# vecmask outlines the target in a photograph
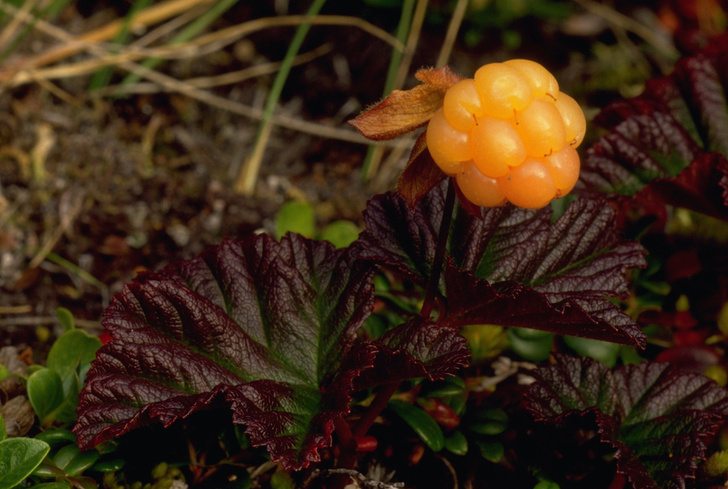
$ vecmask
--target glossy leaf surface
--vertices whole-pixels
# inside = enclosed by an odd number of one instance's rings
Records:
[[[590,148],[583,159],[580,183],[581,188],[617,195],[635,196],[641,200],[681,206],[723,219],[728,219],[728,77],[725,72],[728,61],[728,36],[722,36],[714,39],[706,49],[679,61],[671,75],[648,81],[643,94],[632,99],[616,101],[605,108],[594,122],[610,131]]]
[[[440,290],[447,303],[447,312],[443,320],[447,325],[492,324],[540,329],[559,333],[641,345],[645,336],[633,321],[608,299],[627,295],[626,270],[644,265],[644,251],[638,243],[621,241],[616,231],[614,211],[602,202],[579,200],[569,206],[565,213],[552,225],[550,209],[532,211],[509,206],[482,210],[482,219],[478,219],[463,211],[457,213],[448,243],[449,263],[440,281]],[[441,185],[413,208],[395,193],[373,198],[364,214],[366,229],[360,240],[361,256],[398,272],[424,286],[430,274],[444,202],[443,190]]]
[[[704,455],[708,441],[718,427],[718,422],[728,414],[728,393],[706,377],[677,369],[665,363],[644,362],[638,365],[621,366],[613,370],[589,358],[558,355],[555,365],[540,368],[533,373],[537,381],[529,387],[527,405],[538,419],[551,422],[567,416],[594,410],[600,438],[615,448],[619,471],[628,477],[636,489],[685,488],[685,479],[694,476],[697,463]]]
[[[348,412],[348,402],[353,380],[372,363],[367,353],[342,362],[354,342],[357,330],[369,313],[373,299],[371,268],[355,261],[349,252],[335,249],[329,243],[309,241],[296,235],[287,235],[279,243],[262,234],[246,241],[227,241],[192,260],[167,267],[160,272],[146,274],[124,289],[105,312],[104,325],[114,339],[100,349],[80,398],[78,421],[74,429],[81,447],[87,448],[149,422],[160,422],[166,426],[197,411],[226,404],[233,410],[233,421],[244,425],[254,445],[266,445],[273,459],[290,468],[300,468],[317,459],[317,449],[330,445],[334,420]]]

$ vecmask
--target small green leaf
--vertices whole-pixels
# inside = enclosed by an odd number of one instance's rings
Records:
[[[5,439],[7,435],[4,418],[3,417],[1,413],[0,416],[0,442]]]
[[[560,489],[560,487],[557,483],[549,481],[541,481],[535,485],[533,489]]]
[[[463,393],[465,389],[465,383],[460,377],[446,377],[445,379],[434,382],[425,390],[423,389],[422,395],[429,397],[438,397],[440,398],[459,395]]]
[[[704,463],[701,470],[710,477],[717,477],[728,472],[728,450],[721,450],[712,454]]]
[[[599,340],[570,336],[564,336],[563,339],[567,346],[580,355],[589,357],[602,363],[610,367],[614,367],[620,354],[620,345]]]
[[[65,472],[69,464],[80,452],[78,446],[74,445],[66,445],[59,450],[52,458],[56,466],[61,469]]]
[[[294,489],[295,485],[290,475],[285,472],[280,471],[273,473],[271,478],[270,483],[272,489]]]
[[[85,331],[77,330],[72,330],[63,334],[54,344],[49,352],[46,365],[50,369],[55,370],[67,386],[66,380],[76,372],[78,371],[79,381],[83,383],[91,362],[95,358],[96,352],[101,346],[101,342],[97,337],[88,335]]]
[[[506,331],[513,351],[524,359],[536,362],[540,362],[549,358],[553,342],[554,335],[548,332],[524,328],[512,328]]]
[[[483,435],[497,435],[503,433],[506,429],[508,425],[508,416],[502,409],[481,409],[474,417],[474,419],[467,424],[469,430],[475,433]]]
[[[72,488],[71,484],[66,481],[60,481],[58,482],[49,482],[37,484],[30,487],[29,489],[70,489]]]
[[[65,474],[49,457],[45,457],[42,461],[35,469],[31,475],[42,478],[54,478],[56,479],[63,478]]]
[[[32,473],[35,468],[39,465],[50,449],[47,443],[34,439],[21,437],[23,438],[12,438],[6,439],[0,442],[0,489],[10,489],[16,486]]]
[[[358,238],[360,231],[359,227],[354,222],[343,220],[338,220],[329,224],[323,231],[320,236],[320,239],[328,241],[338,248],[344,248],[348,246]]]
[[[391,399],[388,406],[391,410],[405,421],[417,434],[424,443],[435,452],[440,451],[445,445],[445,440],[444,435],[441,429],[434,420],[422,409],[406,402],[396,399]]]
[[[62,326],[64,333],[75,329],[75,323],[73,315],[68,309],[62,307],[56,308],[56,317]]]
[[[76,436],[70,430],[56,427],[51,427],[34,436],[37,439],[46,442],[52,447],[61,443],[66,442],[76,443]]]
[[[105,460],[95,463],[90,469],[97,472],[115,472],[121,470],[125,465],[125,459],[118,459]]]
[[[296,201],[289,201],[281,207],[276,217],[276,239],[281,239],[286,233],[291,232],[296,233],[309,238],[313,237],[315,233],[315,216],[313,207],[308,202]]]
[[[31,374],[27,382],[27,389],[28,397],[42,425],[46,425],[55,419],[55,410],[59,408],[64,401],[63,384],[58,374],[53,370],[45,368]]]
[[[0,381],[1,381],[10,376],[11,374],[9,370],[5,365],[1,364],[0,365]]]
[[[509,342],[507,330],[501,326],[486,324],[475,324],[461,327],[460,334],[468,340],[468,345],[472,353],[471,361],[471,365],[479,365],[490,359],[497,357],[509,346]]]
[[[466,437],[458,429],[449,435],[445,440],[445,448],[452,453],[456,455],[463,455],[467,454],[468,450],[468,442]]]
[[[100,456],[98,451],[92,449],[77,454],[69,461],[64,469],[65,473],[70,476],[76,476],[82,473],[91,467],[96,463]]]
[[[486,459],[494,463],[498,463],[502,460],[505,450],[503,445],[499,442],[483,441],[478,441],[477,443],[481,451],[481,455]]]

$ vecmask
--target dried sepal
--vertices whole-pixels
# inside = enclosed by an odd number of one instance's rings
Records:
[[[383,100],[349,122],[367,138],[377,141],[393,139],[425,125],[436,111],[442,106],[446,90],[462,78],[454,73],[447,67],[439,69],[427,69],[419,70],[414,76],[423,83],[409,90],[395,90]]]
[[[397,191],[406,200],[410,207],[414,207],[417,203],[435,187],[447,177],[436,165],[427,149],[425,138],[426,133],[423,132],[419,137],[415,143],[410,154],[409,160],[399,180]]]

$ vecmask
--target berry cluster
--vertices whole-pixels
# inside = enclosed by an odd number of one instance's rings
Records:
[[[473,79],[462,79],[447,90],[442,108],[435,113],[427,127],[426,140],[430,154],[442,171],[455,178],[463,195],[474,204],[486,207],[500,206],[507,201],[524,208],[541,208],[553,199],[568,194],[578,179],[580,164],[578,154],[575,149],[582,141],[586,128],[586,120],[580,107],[574,99],[559,91],[558,83],[551,73],[538,63],[522,58],[499,63],[487,64],[478,69]]]

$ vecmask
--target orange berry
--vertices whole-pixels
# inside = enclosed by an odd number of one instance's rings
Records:
[[[446,121],[442,109],[439,109],[433,116],[428,124],[426,134],[426,141],[428,149],[433,159],[443,172],[449,175],[455,175],[459,170],[462,161],[466,161],[472,159],[468,134],[456,130]]]
[[[580,159],[576,150],[571,146],[565,145],[561,150],[543,159],[552,176],[559,197],[566,195],[572,190],[578,179],[580,168]]]
[[[463,162],[461,169],[456,178],[456,182],[462,193],[469,201],[476,205],[484,207],[493,207],[502,205],[506,202],[506,198],[495,179],[487,177],[480,172],[473,161]]]
[[[509,119],[513,117],[515,111],[520,111],[526,108],[533,98],[533,90],[529,81],[521,71],[502,63],[491,63],[483,66],[476,71],[474,78],[477,89],[486,115],[503,119]]]
[[[484,112],[474,79],[464,79],[449,87],[445,94],[443,105],[443,110],[445,118],[450,124],[454,128],[459,131],[468,133],[476,123],[476,118],[482,117]]]
[[[519,165],[526,159],[526,150],[514,126],[507,121],[489,117],[485,117],[478,120],[478,124],[470,131],[470,145],[472,158],[479,171],[488,177],[495,178],[509,174],[509,167]]]
[[[586,121],[584,113],[578,103],[571,97],[564,93],[560,93],[558,98],[555,104],[557,109],[561,115],[566,131],[566,139],[569,144],[575,148],[579,146],[583,139],[586,131]]]
[[[521,71],[528,79],[532,85],[534,97],[548,97],[555,100],[559,97],[559,86],[555,77],[545,68],[537,62],[525,59],[512,59],[504,62],[505,64]]]
[[[528,156],[535,157],[544,157],[560,150],[566,142],[566,131],[562,117],[554,103],[545,98],[536,98],[524,110],[517,113],[517,122],[516,129],[526,149]]]
[[[512,170],[509,176],[497,179],[499,187],[508,200],[519,207],[534,209],[546,206],[556,195],[556,187],[550,172],[544,163],[534,158],[527,158],[524,163]]]

